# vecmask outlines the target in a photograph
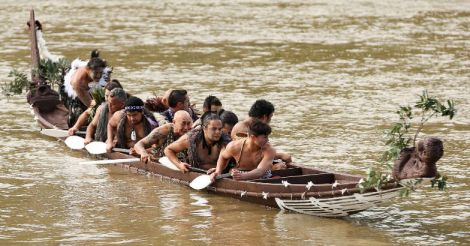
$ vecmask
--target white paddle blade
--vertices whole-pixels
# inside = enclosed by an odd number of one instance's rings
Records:
[[[158,162],[164,166],[176,171],[179,171],[179,168],[174,164],[165,156],[163,157],[161,157]]]
[[[65,143],[69,148],[76,150],[82,149],[85,147],[84,142],[84,138],[77,136],[70,136],[66,138]]]
[[[106,143],[102,142],[95,141],[90,143],[85,146],[86,150],[91,154],[103,154],[107,152],[106,149]]]
[[[193,180],[189,185],[192,188],[197,190],[201,190],[209,186],[212,182],[209,175],[201,175]]]
[[[129,158],[127,159],[122,159],[106,160],[90,161],[82,162],[78,163],[82,165],[87,165],[106,164],[126,163],[131,162],[136,162],[141,160],[137,158]]]
[[[69,136],[68,132],[67,130],[55,129],[42,129],[40,132],[45,135],[57,138],[64,138]]]

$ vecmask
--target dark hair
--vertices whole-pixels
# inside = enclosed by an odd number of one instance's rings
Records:
[[[231,111],[224,111],[222,112],[224,113],[220,114],[220,118],[222,122],[223,126],[224,124],[228,124],[232,126],[233,126],[238,123],[239,120],[236,114]]]
[[[211,95],[207,97],[206,97],[203,104],[203,108],[207,108],[209,112],[210,110],[211,112],[211,106],[213,105],[218,106],[222,106],[222,105],[221,101],[215,96]]]
[[[130,96],[126,101],[125,106],[126,112],[135,112],[137,111],[142,112],[144,108],[144,102],[139,98],[134,96]],[[133,107],[142,107],[141,109],[131,108]]]
[[[91,68],[92,70],[96,70],[100,68],[104,68],[108,66],[107,65],[106,61],[100,58],[99,55],[99,51],[95,49],[91,52],[91,56],[90,59],[87,64],[87,67]]]
[[[168,103],[170,107],[175,107],[179,101],[184,103],[184,102],[186,98],[187,92],[186,90],[173,90],[170,94],[168,99]]]
[[[260,100],[256,100],[254,104],[251,107],[248,114],[250,117],[259,118],[260,118],[266,115],[267,116],[268,116],[274,112],[274,105],[268,101],[263,99],[258,99]]]
[[[120,84],[118,80],[114,79],[112,81],[107,84],[106,83],[105,89],[109,90],[110,91],[116,88],[121,88],[121,89],[123,88],[121,84]]]
[[[204,127],[208,126],[209,122],[212,120],[221,120],[219,116],[215,113],[209,111],[205,113],[201,116],[201,125]]]
[[[256,121],[250,125],[249,132],[250,135],[258,136],[263,135],[268,136],[271,132],[272,131],[271,127],[267,124],[258,120],[254,120]]]

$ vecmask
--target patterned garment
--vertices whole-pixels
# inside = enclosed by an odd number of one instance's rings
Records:
[[[187,133],[189,141],[188,156],[188,160],[190,165],[194,167],[198,167],[199,168],[202,163],[202,162],[197,152],[197,147],[198,143],[203,145],[203,150],[205,147],[208,151],[209,156],[211,151],[211,146],[208,146],[208,145],[205,141],[203,128],[202,127],[191,130]],[[230,138],[226,134],[222,133],[221,137],[218,142],[214,143],[214,145],[218,145],[219,149],[226,146],[230,141]]]
[[[94,140],[97,141],[105,142],[107,139],[107,127],[109,119],[109,108],[107,103],[105,102],[104,102],[101,107],[102,107],[101,113],[99,118],[98,123],[96,127],[95,133]]]

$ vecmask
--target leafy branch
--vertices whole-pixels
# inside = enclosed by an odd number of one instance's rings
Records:
[[[399,117],[399,121],[394,124],[390,129],[385,131],[386,144],[388,148],[381,157],[380,162],[386,167],[388,172],[392,171],[394,161],[397,160],[402,149],[410,147],[410,143],[415,148],[417,138],[419,134],[423,129],[425,124],[433,117],[441,116],[442,117],[449,117],[450,121],[454,117],[457,111],[453,100],[447,100],[445,105],[434,97],[430,97],[426,90],[419,96],[419,100],[415,103],[414,107],[408,106],[400,106],[396,112]],[[381,172],[371,168],[367,173],[367,177],[359,182],[358,187],[362,190],[373,187],[379,190],[382,185],[390,180],[390,175]],[[446,185],[447,177],[439,174],[431,181],[433,188],[437,183],[437,187],[441,190],[445,189]],[[408,195],[416,184],[405,185],[402,195]],[[420,118],[416,128],[413,127],[413,120],[415,117]],[[411,136],[410,130],[415,129],[415,133]]]
[[[54,62],[50,60],[44,59],[40,61],[38,69],[32,71],[36,73],[43,77],[48,84],[54,87],[59,88],[63,83],[63,78],[66,72],[70,66],[68,61],[62,58],[58,62]],[[13,80],[7,83],[3,83],[1,87],[2,93],[7,96],[14,94],[21,94],[24,90],[28,89],[32,82],[28,78],[27,74],[14,69],[10,71],[8,78],[9,77],[13,77]]]

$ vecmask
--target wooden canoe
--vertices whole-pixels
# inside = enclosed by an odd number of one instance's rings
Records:
[[[318,170],[311,167],[299,165],[292,165],[284,170],[273,171],[274,178],[243,181],[238,181],[228,178],[222,179],[207,187],[206,191],[221,195],[232,197],[241,200],[256,203],[289,211],[318,216],[335,217],[345,216],[365,210],[398,195],[402,187],[393,181],[383,186],[380,191],[370,189],[362,193],[356,186],[362,177],[353,175]],[[156,162],[143,163],[139,161],[114,164],[139,173],[150,174],[188,186],[191,181],[202,174],[194,172],[184,173],[173,170]],[[52,112],[42,112],[37,107],[31,106],[34,118],[41,128],[48,129],[54,128],[61,129],[68,129],[67,120],[68,112],[64,105],[60,104]],[[31,11],[31,48],[33,72],[39,63],[38,47],[36,43],[36,38],[34,12]],[[102,155],[103,158],[114,159],[135,158],[122,153],[114,152]],[[32,73],[33,79],[37,86],[45,82]]]

